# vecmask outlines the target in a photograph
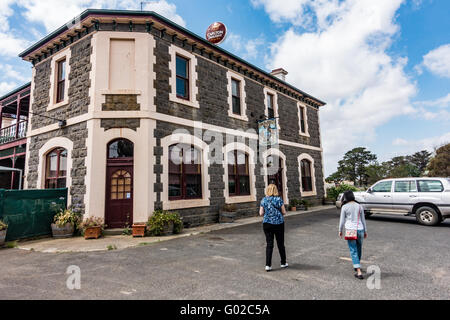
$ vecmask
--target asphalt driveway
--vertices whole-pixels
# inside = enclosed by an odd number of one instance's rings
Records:
[[[365,241],[363,248],[363,270],[372,264],[381,270],[380,288],[369,289],[367,280],[354,279],[346,241],[337,238],[338,211],[332,209],[288,217],[286,223],[286,247],[290,268],[279,270],[279,256],[275,248],[273,260],[274,272],[264,272],[265,239],[259,223],[127,249],[101,252],[77,253],[44,253],[12,249],[0,249],[0,299],[241,299],[450,299],[450,219],[436,227],[426,227],[417,224],[413,218],[377,216],[367,220],[369,237]],[[81,288],[69,290],[66,283],[69,276],[65,271],[72,265],[79,267]]]

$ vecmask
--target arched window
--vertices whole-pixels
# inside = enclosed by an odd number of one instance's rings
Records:
[[[301,160],[301,173],[302,191],[308,192],[309,191],[313,191],[312,182],[311,163],[312,162],[306,159],[302,159],[304,160]]]
[[[119,139],[112,142],[108,145],[108,159],[125,158],[132,158],[133,154],[134,144],[130,141],[126,139]]]
[[[45,187],[46,189],[61,188],[66,188],[67,166],[67,150],[63,148],[56,148],[49,152],[46,157],[46,164]]]
[[[238,150],[234,150],[227,153],[228,177],[228,187],[229,195],[232,196],[250,195],[249,163],[249,159],[247,154]]]
[[[201,154],[201,152],[192,145],[179,144],[169,146],[169,200],[193,199],[202,198]]]

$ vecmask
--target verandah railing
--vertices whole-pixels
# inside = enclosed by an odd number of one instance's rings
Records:
[[[0,129],[0,144],[4,144],[12,141],[26,137],[27,127],[27,121],[21,121],[17,124],[14,124],[7,127],[3,128]]]

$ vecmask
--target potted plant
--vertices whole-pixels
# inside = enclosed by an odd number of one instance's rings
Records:
[[[147,223],[147,230],[149,234],[155,236],[166,235],[170,235],[176,233],[180,233],[183,227],[183,223],[182,220],[177,212],[171,212],[163,210],[156,210],[153,214],[149,219]]]
[[[224,208],[219,212],[219,223],[231,223],[235,221],[236,215],[237,212],[236,207],[234,204],[226,204],[222,207]]]
[[[300,203],[301,203],[300,208],[302,210],[307,211],[309,206],[309,202],[306,200],[301,200]]]
[[[85,219],[79,224],[79,228],[84,236],[85,239],[97,239],[101,236],[105,226],[104,221],[102,218],[96,217],[90,217]]]
[[[142,223],[133,223],[132,228],[132,236],[135,237],[144,237],[145,235],[146,227],[146,223],[144,222]]]
[[[298,199],[293,198],[295,199],[290,199],[289,203],[290,207],[290,210],[293,211],[297,211],[297,206],[299,203]]]
[[[81,217],[81,215],[72,211],[72,209],[61,209],[59,213],[54,216],[54,223],[51,224],[52,232],[53,237],[58,238],[67,238],[73,236],[75,226],[78,224]]]
[[[0,246],[3,246],[5,242],[6,235],[8,226],[6,223],[1,220],[0,221]]]

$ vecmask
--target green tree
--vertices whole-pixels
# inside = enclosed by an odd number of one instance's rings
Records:
[[[358,147],[349,151],[344,155],[343,159],[338,162],[338,171],[346,180],[353,181],[357,185],[361,186],[367,184],[367,166],[376,163],[377,157],[376,155],[371,153],[370,151],[363,147]]]
[[[430,160],[432,153],[429,152],[425,150],[423,150],[412,154],[414,155],[407,156],[407,160],[419,170],[419,176],[423,175]]]
[[[435,156],[431,159],[427,168],[428,170],[428,176],[435,177],[450,177],[450,143],[442,146],[435,150]]]

